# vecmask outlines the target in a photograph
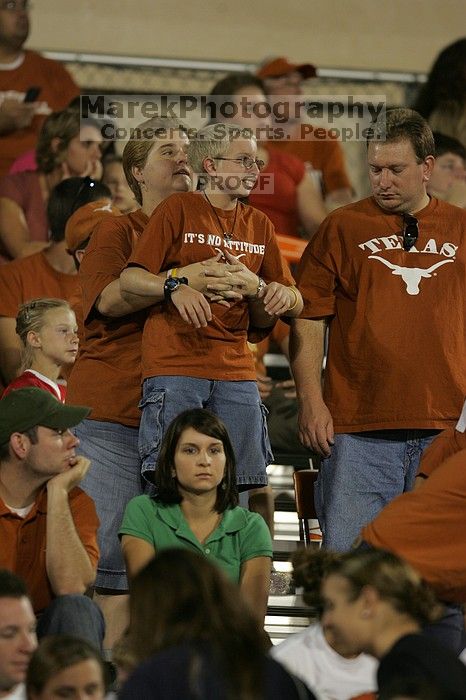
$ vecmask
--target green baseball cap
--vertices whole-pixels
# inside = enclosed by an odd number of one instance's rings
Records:
[[[6,444],[13,433],[26,431],[36,426],[42,426],[56,430],[65,430],[76,425],[90,413],[91,409],[87,407],[67,405],[62,403],[49,392],[35,387],[23,388],[12,391],[0,400],[0,445]]]

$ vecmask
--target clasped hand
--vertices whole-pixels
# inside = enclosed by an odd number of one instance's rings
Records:
[[[268,314],[277,316],[286,312],[294,304],[294,296],[287,287],[277,282],[273,282],[267,285],[258,293],[259,277],[228,251],[220,251],[216,256],[201,263],[194,263],[182,268],[182,274],[188,278],[190,286],[182,284],[171,294],[171,300],[178,311],[183,320],[196,328],[205,327],[212,318],[211,303],[215,302],[228,307],[233,302],[246,298],[256,298],[262,300],[265,310]],[[227,262],[220,262],[222,257]]]
[[[89,459],[81,455],[76,455],[69,458],[69,469],[61,472],[52,477],[47,483],[47,488],[50,492],[53,488],[62,489],[67,493],[68,493],[81,482],[88,471],[91,463]]]
[[[262,299],[265,311],[271,315],[279,316],[287,311],[294,304],[294,298],[287,287],[277,282],[272,282],[267,285],[258,294],[259,277],[236,257],[225,250],[223,254],[228,264],[217,263],[218,267],[211,265],[210,261],[206,261],[206,277],[217,277],[216,281],[207,284],[207,290],[216,294],[225,299],[237,299],[242,297]]]

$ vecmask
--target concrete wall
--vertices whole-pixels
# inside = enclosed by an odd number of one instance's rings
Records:
[[[31,13],[32,31],[29,43],[30,48],[140,56],[256,62],[269,55],[287,55],[294,60],[313,62],[322,67],[356,68],[419,71],[427,71],[439,50],[465,33],[466,4],[464,0],[391,0],[390,4],[375,0],[255,0],[199,0],[192,2],[170,0],[67,0],[37,0]]]

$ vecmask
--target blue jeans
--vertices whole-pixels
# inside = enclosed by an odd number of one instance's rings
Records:
[[[230,381],[210,380],[178,376],[159,376],[146,379],[143,385],[143,397],[140,405],[142,412],[139,439],[139,448],[143,466],[143,473],[155,470],[159,450],[164,433],[174,418],[186,409],[206,408],[219,417],[226,425],[235,452],[238,489],[242,490],[267,484],[266,468],[273,460],[267,431],[266,410],[261,402],[255,381]]]
[[[126,506],[131,498],[153,490],[141,476],[141,463],[138,450],[138,429],[114,423],[85,419],[74,429],[74,433],[80,440],[79,452],[91,460],[91,467],[80,485],[87,494],[94,500],[100,523],[98,534],[98,541],[100,552],[95,588],[125,593],[128,589],[125,567],[118,535]]]
[[[323,535],[323,546],[334,551],[348,551],[362,527],[369,522],[396,496],[412,488],[422,453],[439,431],[429,430],[388,430],[382,431],[335,435],[335,441],[330,457],[322,459],[319,475],[315,487],[315,505]]]
[[[101,651],[105,632],[105,624],[101,610],[91,599],[84,595],[71,594],[59,596],[47,607],[38,619],[37,634],[39,639],[46,636],[67,634],[86,640]]]

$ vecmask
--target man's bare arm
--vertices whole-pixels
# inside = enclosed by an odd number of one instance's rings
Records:
[[[23,211],[19,205],[13,200],[7,197],[0,197],[0,240],[10,256],[14,259],[31,255],[40,251],[48,247],[49,243],[44,241],[32,241],[28,225]]]
[[[0,106],[0,134],[3,135],[28,127],[33,119],[37,103],[23,102],[16,99],[5,99]]]
[[[334,434],[332,417],[323,400],[321,377],[324,352],[325,320],[315,320],[293,319],[290,340],[290,363],[296,384],[299,408],[298,427],[301,442],[323,456],[329,456],[333,444]]]
[[[146,278],[153,291],[152,295],[146,293],[142,294],[131,293],[126,289],[122,289],[120,279],[112,280],[102,291],[96,303],[96,308],[102,315],[110,317],[119,317],[151,306],[164,299],[163,286],[166,279],[166,273],[162,272],[155,276],[159,283],[155,282],[151,276]],[[210,297],[207,287],[208,283],[220,277],[220,283],[227,281],[239,266],[227,265],[219,262],[220,254],[200,263],[195,263],[181,267],[177,271],[177,277],[187,277],[190,287]],[[230,298],[240,298],[242,295],[229,291]],[[223,284],[224,289],[228,288]]]
[[[82,593],[94,582],[96,573],[94,566],[78,534],[70,507],[69,494],[72,489],[78,485],[89,469],[90,461],[82,456],[77,456],[74,463],[69,470],[52,477],[47,483],[46,561],[47,574],[54,594],[59,595]]]

